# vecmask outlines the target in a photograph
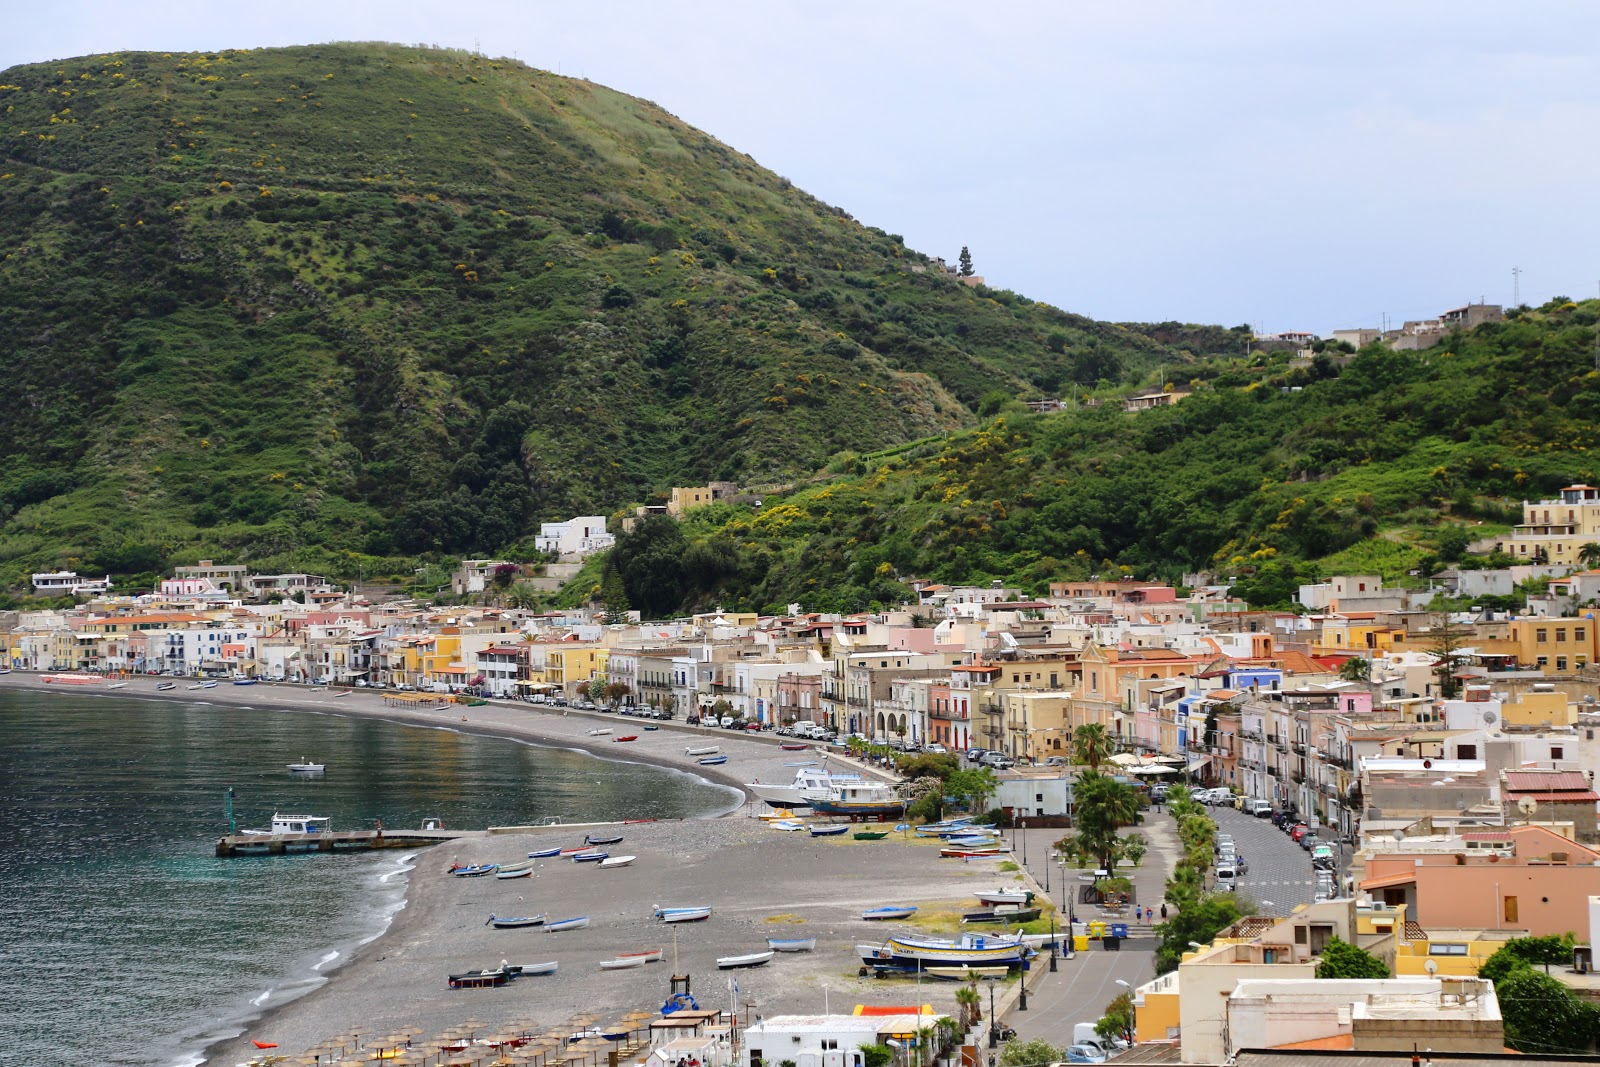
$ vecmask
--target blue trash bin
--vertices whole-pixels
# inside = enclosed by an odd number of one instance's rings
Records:
[[[1110,927],[1111,935],[1119,939],[1126,939],[1128,936],[1128,926],[1124,923],[1113,923]]]

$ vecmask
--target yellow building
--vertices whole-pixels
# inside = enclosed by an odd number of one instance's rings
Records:
[[[598,644],[561,642],[545,646],[545,662],[543,682],[563,691],[570,697],[578,695],[578,687],[586,685],[597,676],[605,674],[610,649]]]
[[[1423,939],[1402,941],[1397,947],[1394,968],[1397,977],[1436,975],[1440,976],[1475,977],[1483,963],[1510,939],[1527,936],[1528,930],[1431,930],[1425,932]]]
[[[1561,691],[1535,691],[1521,693],[1516,702],[1502,705],[1501,712],[1504,725],[1513,727],[1576,726],[1578,717],[1578,706],[1570,702],[1569,696]]]
[[[1585,544],[1600,541],[1600,489],[1581,484],[1564,487],[1556,499],[1523,503],[1523,521],[1514,528],[1510,539],[1498,546],[1521,562],[1544,562],[1554,565],[1576,565],[1578,553]]]
[[[1594,621],[1584,618],[1531,617],[1515,619],[1510,625],[1509,640],[1522,667],[1538,669],[1547,674],[1565,674],[1575,672],[1596,659],[1596,626]]]

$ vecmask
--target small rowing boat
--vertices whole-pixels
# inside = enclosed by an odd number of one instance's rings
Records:
[[[528,857],[532,859],[554,857],[558,856],[562,850],[558,847],[555,847],[528,853]]]
[[[581,929],[589,926],[589,916],[565,919],[546,923],[544,928],[549,932],[554,932]]]
[[[335,699],[343,698],[351,696],[353,691],[348,689],[344,689],[332,693],[332,698]]]
[[[624,839],[623,835],[618,835],[607,837],[597,837],[587,834],[584,840],[587,845],[594,846],[604,846],[621,843]]]
[[[810,836],[815,837],[828,837],[839,836],[849,831],[849,825],[839,825],[837,826],[824,826],[826,827],[813,826],[809,827]]]
[[[106,688],[109,690],[117,690],[127,688],[129,683],[125,681],[108,684]]]
[[[524,878],[529,877],[534,873],[532,867],[520,867],[522,868],[512,870],[504,869],[497,871],[494,877],[498,880],[507,880]]]
[[[767,938],[767,946],[775,952],[809,952],[814,950],[816,946],[816,938]]]
[[[932,966],[921,968],[920,973],[943,979],[963,981],[970,979],[1004,978],[1010,971],[1010,967],[1000,966],[975,966],[960,965],[956,966]]]
[[[728,755],[717,755],[698,759],[697,763],[701,765],[720,765],[728,762]]]
[[[803,743],[781,743],[780,749],[786,751],[806,751],[811,747],[807,744]]]
[[[176,688],[176,683],[170,682],[171,681],[158,683],[154,688],[158,691],[169,691]]]
[[[637,857],[633,855],[609,857],[601,861],[598,865],[599,869],[614,869],[628,866],[632,864]]]
[[[642,957],[620,957],[600,961],[599,965],[602,970],[616,970],[637,967],[642,965],[646,962]]]
[[[492,914],[484,925],[491,925],[496,929],[515,929],[533,927],[544,925],[547,916],[543,915],[519,917],[499,917]]]
[[[511,978],[505,966],[491,969],[482,969],[449,975],[449,987],[453,989],[497,987],[505,985]]]
[[[196,683],[184,687],[188,690],[198,690],[204,687],[200,683]]]
[[[494,873],[499,869],[497,864],[478,864],[456,867],[449,872],[458,877],[480,877]]]
[[[655,917],[666,923],[697,922],[705,920],[711,915],[713,910],[711,906],[701,907],[669,908],[657,907],[653,913]]]
[[[571,857],[573,861],[578,863],[595,862],[601,862],[608,858],[608,853],[604,851],[594,850],[576,854]]]
[[[601,736],[610,735],[613,731],[609,728],[596,728],[588,731],[588,736]]]
[[[807,829],[806,824],[798,819],[779,819],[769,822],[769,826],[775,829],[793,832]]]
[[[638,740],[638,735],[625,735],[613,738],[613,743],[633,742]]]
[[[1038,907],[1025,908],[1013,905],[1006,905],[975,912],[963,913],[962,923],[1026,923],[1039,919],[1042,909]]]
[[[1015,889],[1000,888],[994,890],[978,891],[973,895],[980,903],[989,905],[1014,904],[1024,904],[1031,903],[1034,895],[1031,891],[1019,888]]]
[[[908,918],[918,910],[916,906],[884,906],[879,908],[869,909],[862,912],[862,920],[895,920]]]
[[[232,680],[232,684],[238,686],[245,686],[257,684],[257,679],[253,678],[237,678]]]
[[[889,831],[858,831],[851,834],[854,840],[869,841],[882,840],[888,836]]]
[[[720,751],[720,747],[716,745],[711,745],[707,746],[689,747],[685,749],[685,755],[692,756],[703,756],[716,754]]]
[[[996,858],[1001,857],[1009,853],[1009,849],[999,846],[981,848],[959,847],[941,848],[940,853],[941,858]]]
[[[548,975],[556,973],[558,966],[557,960],[548,962],[529,965],[508,965],[505,969],[514,977]]]
[[[659,947],[635,952],[620,953],[614,958],[625,959],[640,957],[644,963],[659,962],[663,959],[663,950]]]
[[[731,969],[755,967],[764,965],[773,958],[774,950],[769,950],[761,952],[718,958],[717,963],[719,969]]]

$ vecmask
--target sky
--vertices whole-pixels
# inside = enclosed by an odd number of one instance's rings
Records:
[[[1092,317],[1117,321],[1247,323],[1265,332],[1367,327],[1426,317],[1469,301],[1542,303],[1555,295],[1600,297],[1600,16],[1600,5],[1584,2],[1347,2],[1334,5],[1238,2],[851,0],[565,0],[476,0],[463,4],[352,0],[250,4],[161,0],[10,3],[0,40],[0,67],[117,50],[182,51],[372,39],[479,49],[648,98],[865,223],[903,236],[911,247],[953,261],[964,244],[988,283]]]

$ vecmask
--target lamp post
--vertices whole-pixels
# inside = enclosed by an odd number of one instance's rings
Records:
[[[989,1048],[997,1048],[999,1043],[998,1019],[995,1014],[995,989],[994,978],[987,979],[990,990],[990,1009]],[[991,1055],[991,1064],[995,1058]]]
[[[1051,973],[1057,973],[1057,956],[1056,929],[1054,919],[1054,912],[1052,911],[1050,917],[1051,938],[1050,943],[1050,952],[1049,969]]]

